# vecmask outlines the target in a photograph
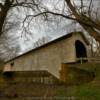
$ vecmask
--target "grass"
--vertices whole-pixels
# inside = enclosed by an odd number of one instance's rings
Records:
[[[95,86],[91,87],[91,83],[90,85],[87,85],[79,87],[78,87],[77,91],[79,91],[77,93],[79,94],[77,94],[79,98],[91,98],[91,100],[100,100],[100,88],[94,87]]]
[[[100,100],[100,87],[90,85],[92,84],[91,83],[87,84],[78,86],[74,86],[66,87],[66,89],[62,88],[64,89],[57,89],[57,93],[56,96],[61,97],[74,97],[75,99],[76,100]]]
[[[53,98],[51,99],[50,100],[96,100],[100,100],[100,69],[99,65],[100,66],[99,64],[98,67],[96,67],[95,73],[96,75],[94,80],[88,83],[80,84],[82,85],[64,86],[58,86],[54,87],[53,85],[53,87],[49,85],[45,86],[47,85],[43,85],[39,84],[41,85],[36,84],[38,85],[31,83],[27,83],[27,82],[24,84],[25,83],[15,84],[14,85],[10,84],[8,85],[2,77],[0,79],[0,83],[4,83],[2,84],[0,84],[0,90],[7,90],[6,93],[7,93],[10,95],[12,95],[13,87],[14,87],[17,93],[21,95],[24,95],[25,93],[26,97],[20,97],[22,96],[15,98],[10,99],[13,100],[35,100],[29,95],[35,96],[35,95],[44,96],[46,94],[48,97],[47,99],[41,99],[44,100],[48,100],[50,99],[49,98],[49,96],[53,96]],[[3,100],[8,100],[7,98],[5,99],[0,99]],[[27,96],[30,96],[30,99],[26,99],[29,97]],[[11,91],[11,94],[9,94],[10,93]]]
[[[62,97],[66,97],[64,96],[68,97],[72,97],[74,98],[69,100],[100,100],[100,63],[97,67],[96,65],[95,75],[96,75],[94,80],[88,83],[83,84],[79,85],[68,86],[68,87],[61,89],[57,89],[57,96],[60,97],[58,96]]]

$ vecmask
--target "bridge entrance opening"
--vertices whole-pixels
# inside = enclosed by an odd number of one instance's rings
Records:
[[[79,58],[78,62],[82,61],[82,62],[86,62],[88,60],[84,59],[84,58],[87,58],[87,51],[86,51],[86,48],[82,42],[78,40],[75,42],[75,48],[76,48],[76,57]],[[83,58],[83,59],[82,58]]]

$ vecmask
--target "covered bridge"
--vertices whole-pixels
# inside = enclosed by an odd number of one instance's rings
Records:
[[[61,69],[61,64],[64,62],[78,62],[77,58],[84,57],[89,57],[90,53],[89,48],[89,42],[82,32],[74,32],[70,33],[61,37],[51,41],[41,46],[27,52],[14,58],[9,60],[10,61],[5,62],[4,71],[44,71],[44,70],[49,72],[50,73],[54,76],[58,78],[60,77],[59,74],[60,74],[59,72]]]

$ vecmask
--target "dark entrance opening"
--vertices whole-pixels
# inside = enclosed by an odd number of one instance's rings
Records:
[[[79,58],[87,58],[87,54],[86,49],[84,45],[81,41],[77,40],[75,43],[76,53],[76,57]],[[84,59],[79,59],[78,62],[80,62],[80,60],[84,61],[85,62],[88,60]]]

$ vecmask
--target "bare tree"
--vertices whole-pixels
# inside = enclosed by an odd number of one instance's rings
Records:
[[[10,29],[15,27],[13,26],[17,27],[15,26],[18,25],[19,21],[18,23],[19,17],[18,19],[16,15],[13,15],[13,13],[17,11],[20,12],[21,9],[23,9],[23,14],[20,15],[26,16],[24,15],[25,13],[25,8],[29,9],[29,8],[33,9],[34,7],[32,6],[35,6],[34,0],[1,0],[0,5],[0,35],[4,33]],[[14,19],[13,19],[12,15],[16,17],[16,19]],[[15,20],[16,20],[18,21],[16,22]],[[26,15],[28,15],[27,13]]]
[[[0,48],[0,58],[2,61],[6,61],[12,58],[16,57],[21,50],[20,46],[17,44],[16,45],[12,44],[10,42],[8,43],[4,43],[1,45],[0,46],[1,50]],[[4,40],[4,42],[5,42],[5,41]]]
[[[88,32],[90,32],[88,33],[96,39],[96,40],[100,42],[100,18],[99,20],[97,13],[98,13],[96,10],[95,14],[96,12],[95,19],[94,17],[92,13],[93,13],[92,10],[93,0],[90,0],[90,1],[87,7],[86,6],[86,11],[84,8],[84,0],[80,0],[81,4],[80,3],[79,10],[81,11],[77,11],[77,10],[73,5],[71,2],[71,0],[65,0],[69,8],[71,9],[72,13],[74,16],[77,22]],[[100,9],[98,5],[97,10]],[[97,6],[96,4],[95,6]]]
[[[23,30],[29,32],[26,29],[27,26],[25,22],[29,22],[28,23],[32,21],[32,18],[33,16],[36,17],[41,15],[42,17],[42,19],[47,20],[49,17],[49,21],[51,21],[51,18],[54,17],[53,15],[62,17],[66,19],[74,20],[78,22],[86,31],[98,41],[100,41],[100,21],[99,16],[100,14],[99,9],[100,9],[99,5],[100,1],[98,1],[98,2],[98,6],[97,4],[95,5],[96,7],[95,11],[93,8],[94,2],[97,2],[96,0],[78,0],[46,0],[1,0],[0,7],[0,34],[4,33],[6,29],[7,30],[8,30],[12,27],[17,25],[19,23],[11,23],[10,18],[11,14],[9,14],[13,8],[17,8],[15,9],[18,10],[21,8],[30,8],[33,12],[30,14],[32,15],[26,14],[27,15],[23,21],[24,22],[23,27],[25,27]]]
[[[19,47],[17,43],[16,46],[17,44],[16,48],[14,44],[13,44],[16,39],[14,39],[12,40],[13,37],[16,37],[17,38],[18,33],[17,31],[21,29],[22,30],[23,25],[22,25],[24,20],[26,16],[26,14],[27,16],[29,11],[30,13],[31,9],[32,9],[36,6],[34,2],[34,0],[0,0],[0,58],[3,54],[3,58],[4,56],[8,58],[8,57],[12,57],[16,55],[18,53],[19,49]],[[11,34],[11,33],[15,33],[16,34]],[[12,41],[7,41],[7,40],[11,40]],[[8,33],[10,33],[9,35],[8,37]],[[25,32],[24,30],[23,32]]]
[[[79,23],[88,33],[98,41],[100,42],[100,6],[99,8],[100,1],[96,0],[54,0],[56,1],[52,0],[34,0],[35,3],[36,1],[37,7],[37,11],[38,11],[37,13],[32,15],[28,15],[25,20],[30,18],[40,16],[46,20],[50,21],[52,19],[50,18],[55,18],[56,15],[56,17],[58,16],[62,18],[73,20]],[[97,2],[97,4],[94,3]],[[95,8],[96,6],[96,10]]]
[[[41,46],[49,42],[50,40],[51,42],[51,37],[47,36],[49,37],[43,37],[38,39],[34,44],[34,48]]]

